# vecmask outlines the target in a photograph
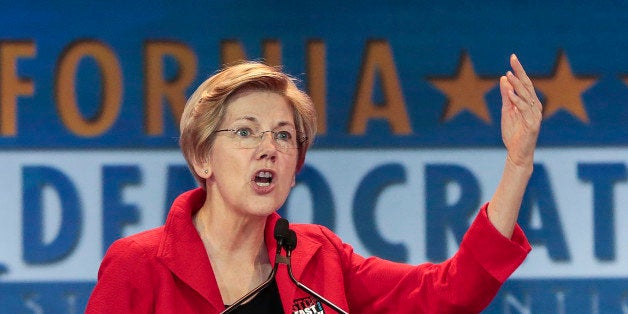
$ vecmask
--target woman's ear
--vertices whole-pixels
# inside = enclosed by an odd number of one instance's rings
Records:
[[[293,175],[293,179],[291,184],[291,188],[293,188],[296,184],[296,175],[297,174]]]
[[[194,167],[194,171],[196,175],[204,179],[208,179],[212,174],[211,166],[208,160],[204,161],[195,161],[193,167]]]

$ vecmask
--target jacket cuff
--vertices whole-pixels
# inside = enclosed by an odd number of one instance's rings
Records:
[[[511,239],[507,238],[498,231],[490,221],[487,214],[488,202],[481,209],[463,239],[461,247],[469,251],[480,265],[497,280],[503,283],[521,264],[532,249],[524,233],[518,224],[515,227]]]

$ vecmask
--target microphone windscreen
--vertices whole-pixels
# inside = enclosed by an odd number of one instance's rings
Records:
[[[292,251],[296,248],[297,244],[297,238],[296,234],[294,230],[290,229],[288,234],[287,238],[284,243],[284,247],[286,250],[287,251]]]
[[[286,239],[288,237],[289,229],[289,221],[283,218],[280,218],[276,223],[274,229],[274,238],[278,241],[282,239]]]

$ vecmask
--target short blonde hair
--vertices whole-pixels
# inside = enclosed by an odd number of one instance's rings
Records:
[[[286,99],[293,109],[295,128],[307,139],[298,146],[298,158],[296,170],[298,172],[304,164],[306,152],[312,144],[316,133],[316,112],[310,97],[296,86],[294,78],[284,73],[280,69],[258,62],[248,61],[224,68],[203,82],[190,97],[185,106],[180,123],[180,147],[189,167],[198,183],[204,188],[204,179],[197,175],[194,169],[194,165],[206,161],[207,155],[210,151],[215,137],[214,133],[221,124],[225,115],[230,97],[240,91],[252,89],[270,91],[280,94]]]

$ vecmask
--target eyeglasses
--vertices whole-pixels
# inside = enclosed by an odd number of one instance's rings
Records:
[[[235,141],[240,148],[256,148],[261,142],[265,133],[269,133],[272,134],[273,144],[279,151],[288,152],[298,148],[298,145],[306,141],[307,137],[299,135],[299,132],[291,128],[280,127],[274,130],[260,131],[255,131],[250,127],[239,127],[232,129],[222,129],[213,132],[216,133],[226,132],[229,137]]]

